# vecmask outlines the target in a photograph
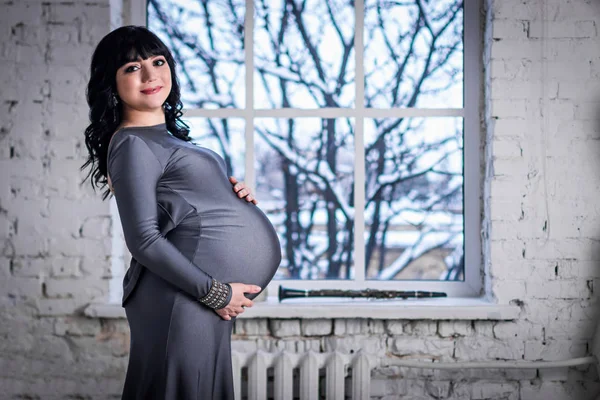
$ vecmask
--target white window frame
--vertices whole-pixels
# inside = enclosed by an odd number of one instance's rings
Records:
[[[254,109],[253,60],[254,5],[252,0],[246,0],[245,32],[249,33],[245,38],[246,86],[245,109],[184,109],[184,117],[229,118],[243,118],[245,122],[246,155],[245,166],[245,182],[253,191],[255,185],[254,162],[254,118],[300,118],[307,117],[328,118],[351,117],[355,118],[355,210],[364,210],[365,202],[364,143],[364,118],[444,117],[464,117],[464,203],[465,281],[411,281],[397,280],[387,281],[365,280],[364,214],[358,211],[355,217],[354,280],[273,280],[267,287],[268,297],[276,297],[280,286],[297,289],[319,289],[323,288],[352,289],[371,288],[389,290],[426,290],[447,292],[448,297],[483,297],[483,252],[481,236],[482,198],[481,132],[480,117],[482,110],[482,86],[483,66],[481,16],[482,0],[468,0],[464,2],[464,108],[429,109],[417,108],[376,109],[365,108],[363,102],[357,101],[355,108],[283,109]],[[117,213],[113,204],[111,212],[118,228],[113,229],[113,266],[109,297],[112,302],[120,300],[121,284],[125,270],[124,261],[124,245],[116,242],[123,240]],[[362,62],[364,48],[363,33],[364,0],[355,0],[355,30],[356,99],[364,99],[364,70]],[[129,0],[128,24],[147,26],[146,0]]]

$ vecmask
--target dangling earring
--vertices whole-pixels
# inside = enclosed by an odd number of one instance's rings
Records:
[[[114,108],[116,107],[118,103],[118,99],[113,91],[111,94],[111,102],[112,108]]]
[[[113,119],[113,123],[117,124],[117,117],[118,111],[117,107],[118,103],[118,99],[117,97],[113,91],[111,91],[110,100],[109,98],[110,104],[110,108],[112,109]]]

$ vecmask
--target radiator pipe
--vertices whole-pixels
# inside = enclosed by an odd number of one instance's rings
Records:
[[[597,364],[596,356],[588,356],[586,357],[574,358],[565,360],[553,361],[518,361],[504,360],[492,361],[470,362],[435,362],[415,361],[400,359],[386,359],[382,360],[380,366],[395,366],[415,368],[434,369],[529,369],[569,367],[590,364]]]

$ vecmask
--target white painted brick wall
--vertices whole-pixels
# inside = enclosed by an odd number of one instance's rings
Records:
[[[464,361],[489,359],[528,360],[553,360],[588,355],[599,312],[598,299],[600,284],[599,210],[596,205],[600,186],[600,125],[597,120],[600,113],[600,2],[591,0],[485,0],[485,112],[484,253],[487,291],[499,302],[522,305],[522,313],[516,321],[424,321],[354,319],[310,320],[241,319],[236,322],[232,349],[244,351],[368,351],[375,354],[440,361]],[[96,43],[121,16],[113,11],[124,8],[115,0],[2,0],[0,22],[4,34],[0,46],[0,318],[0,398],[62,399],[69,398],[118,399],[125,373],[129,343],[128,325],[122,320],[85,318],[81,310],[93,299],[107,293],[111,252],[109,208],[87,186],[79,187],[82,176],[78,171],[86,156],[81,136],[88,119],[84,93],[91,54]],[[452,399],[569,400],[590,399],[600,391],[595,367],[530,370],[470,370],[448,371],[387,367],[373,370],[372,399]]]
[[[596,169],[598,127],[597,120],[600,96],[593,74],[597,67],[599,43],[597,28],[599,22],[600,4],[590,1],[509,1],[488,1],[493,11],[487,16],[491,26],[487,32],[492,41],[489,53],[487,76],[488,131],[486,135],[489,151],[486,198],[488,246],[486,260],[493,293],[500,303],[518,299],[524,303],[522,320],[516,323],[500,322],[495,325],[494,334],[497,339],[518,343],[524,359],[535,360],[561,359],[587,355],[597,319],[597,295],[593,292],[600,254],[595,239],[598,235],[598,212],[591,208],[599,186]],[[573,385],[564,369],[562,374],[540,374],[542,381],[531,384],[521,381],[519,393],[521,399],[563,399],[592,398],[598,386]],[[557,381],[549,385],[542,380]]]

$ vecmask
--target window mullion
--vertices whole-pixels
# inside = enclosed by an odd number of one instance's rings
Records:
[[[254,49],[253,45],[254,29],[254,7],[253,0],[246,0],[244,40],[245,62],[245,106],[244,110],[245,126],[245,146],[246,150],[245,159],[245,184],[256,194],[254,163],[254,97],[253,72],[254,68],[253,57]]]
[[[364,66],[363,62],[364,46],[363,40],[364,18],[364,0],[355,0],[355,35],[354,39],[355,53],[355,68],[356,72],[355,85],[355,125],[354,129],[355,133],[354,141],[355,147],[354,192],[354,205],[355,209],[354,228],[354,278],[356,282],[364,283],[365,277],[365,252],[364,229],[365,180],[364,155]]]
[[[254,117],[263,118],[320,118],[324,119],[339,118],[354,118],[358,110],[351,108],[331,108],[309,109],[286,108],[278,109],[255,109],[252,96],[246,100],[251,102],[252,107],[243,109],[225,108],[215,109],[191,108],[183,110],[186,117],[241,118],[245,117],[246,113]],[[462,117],[466,114],[463,108],[434,109],[418,108],[402,108],[386,109],[364,108],[360,111],[363,118],[399,118],[422,117]]]

